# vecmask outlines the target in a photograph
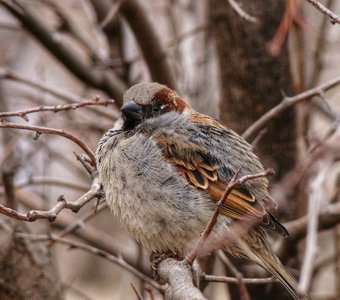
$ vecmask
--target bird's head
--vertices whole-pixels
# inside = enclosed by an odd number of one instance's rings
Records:
[[[124,121],[124,129],[128,130],[134,128],[141,123],[148,119],[158,117],[163,114],[170,112],[176,112],[181,113],[186,109],[190,108],[188,104],[183,100],[179,96],[176,92],[164,85],[154,82],[150,83],[140,83],[133,86],[124,93],[124,103],[121,109]]]

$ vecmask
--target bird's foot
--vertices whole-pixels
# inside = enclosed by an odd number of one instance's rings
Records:
[[[179,260],[180,258],[178,254],[171,252],[160,253],[153,251],[150,256],[151,267],[153,274],[154,279],[158,281],[159,281],[158,269],[158,265],[164,260],[168,258],[173,258]]]

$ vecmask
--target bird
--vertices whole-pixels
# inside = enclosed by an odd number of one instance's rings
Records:
[[[177,92],[157,82],[143,82],[130,87],[123,95],[122,118],[115,122],[114,127],[106,132],[100,140],[96,153],[98,175],[106,196],[106,200],[112,212],[124,226],[130,234],[146,248],[155,253],[171,253],[182,259],[193,248],[206,226],[231,179],[237,175],[241,176],[263,172],[264,168],[251,145],[235,132],[225,126],[216,119],[195,111]],[[270,212],[278,206],[268,192],[268,180],[264,177],[247,181],[233,189],[221,207],[217,221],[201,252],[204,255],[221,248],[236,257],[246,258],[262,267],[278,279],[283,284],[294,299],[300,299],[297,282],[275,255],[266,238],[266,229],[287,237],[289,232]],[[223,243],[234,226],[250,223],[253,225],[243,232],[235,231],[239,238],[233,243]],[[306,294],[303,299],[311,299]]]

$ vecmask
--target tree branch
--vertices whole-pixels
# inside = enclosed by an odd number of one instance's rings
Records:
[[[171,88],[176,89],[176,82],[171,65],[170,64],[167,59],[165,50],[161,43],[161,39],[152,24],[144,7],[139,0],[124,0],[121,9],[121,11],[132,29],[137,40],[149,69],[152,80],[168,85]]]
[[[308,204],[308,221],[307,231],[305,252],[303,261],[301,269],[301,274],[299,284],[299,291],[301,295],[305,295],[309,288],[312,273],[316,255],[317,249],[317,237],[318,225],[319,217],[318,219],[319,212],[321,205],[324,200],[325,184],[326,180],[330,177],[328,175],[333,161],[329,159],[325,162],[324,160],[322,163],[322,168],[319,173],[316,177],[310,184],[310,192]],[[321,162],[318,163],[321,165]]]
[[[121,257],[117,257],[105,251],[91,246],[67,239],[61,238],[53,234],[47,235],[37,235],[21,233],[15,234],[19,237],[36,241],[47,241],[51,240],[55,242],[69,246],[73,248],[83,250],[92,254],[102,257],[111,262],[120,266],[131,273],[140,278],[146,282],[153,287],[161,291],[164,291],[164,287],[160,285],[156,282],[144,274],[139,271],[129,264]]]
[[[68,209],[74,212],[78,212],[82,207],[90,201],[95,198],[99,198],[102,196],[101,189],[101,185],[96,178],[92,183],[91,189],[77,200],[73,202],[70,202],[65,199],[63,195],[58,197],[57,204],[48,211],[32,210],[25,214],[20,213],[15,210],[0,204],[0,213],[1,213],[15,219],[22,221],[32,222],[38,219],[47,219],[51,222],[55,221],[59,213],[64,209]]]
[[[12,14],[19,20],[20,20],[28,31],[62,63],[68,70],[85,83],[104,91],[112,98],[116,99],[117,104],[121,104],[122,95],[126,89],[125,84],[117,77],[115,73],[110,70],[98,68],[94,65],[90,65],[79,58],[79,57],[68,45],[64,44],[60,38],[60,33],[56,32],[47,25],[31,6],[26,4],[25,1],[19,0],[14,0],[10,1],[4,0],[0,0],[0,3]]]
[[[157,273],[162,280],[169,283],[169,286],[167,290],[165,299],[180,300],[184,299],[197,300],[206,300],[200,290],[194,286],[192,278],[191,266],[187,264],[185,260],[183,261],[178,261],[171,258],[167,258],[159,263],[157,270]]]
[[[38,81],[33,80],[20,74],[12,69],[5,67],[0,67],[0,79],[4,79],[22,83],[41,91],[45,92],[57,98],[62,100],[67,103],[71,104],[72,103],[80,103],[87,100],[73,93],[69,92],[63,90]],[[111,120],[114,117],[119,117],[115,115],[114,116],[114,112],[110,112],[99,110],[94,108],[92,109],[96,114],[107,118]]]
[[[241,300],[249,300],[251,299],[248,291],[243,280],[243,275],[232,263],[222,250],[219,250],[218,253],[219,258],[220,258],[225,265],[231,272],[237,280],[238,281],[238,285],[240,297]]]
[[[336,23],[340,24],[340,17],[338,16],[334,13],[324,6],[318,1],[316,0],[306,0],[310,3],[315,7],[321,12],[330,18],[332,24],[336,24]]]
[[[228,0],[228,2],[233,9],[237,12],[237,14],[246,20],[253,23],[257,22],[257,18],[250,15],[241,8],[239,2],[238,4],[236,0]]]
[[[107,106],[110,104],[114,104],[114,100],[113,100],[94,99],[96,100],[90,100],[84,101],[80,103],[75,103],[62,105],[50,106],[41,106],[27,109],[13,112],[0,112],[0,118],[5,117],[17,116],[23,118],[25,121],[29,121],[27,114],[35,113],[36,112],[51,111],[55,113],[61,111],[75,110],[75,109],[88,106]]]
[[[239,284],[239,278],[222,276],[212,275],[203,274],[202,277],[205,280],[211,282],[217,282],[235,284]],[[274,283],[279,283],[281,282],[277,279],[270,277],[268,278],[241,278],[242,283],[249,285],[265,284]]]
[[[80,139],[73,135],[63,130],[45,127],[40,126],[36,126],[24,125],[7,122],[0,122],[0,128],[7,128],[20,129],[32,131],[36,132],[36,135],[34,139],[38,139],[41,134],[45,134],[56,135],[62,136],[72,141],[80,147],[88,156],[91,162],[92,166],[96,166],[96,161],[95,157],[93,153]]]
[[[81,223],[81,226],[72,226],[79,221],[79,219],[69,214],[60,214],[56,220],[56,221],[51,224],[54,228],[65,230],[69,230],[70,226],[74,227],[70,233],[95,247],[99,248],[116,256],[121,256],[130,264],[145,274],[150,274],[150,269],[138,263],[136,254],[137,250],[133,244],[129,246],[118,242],[112,238],[112,235],[106,233],[86,223]],[[45,202],[39,195],[26,190],[21,190],[16,193],[17,201],[30,209],[38,209],[40,210],[44,208]]]
[[[298,241],[302,239],[306,236],[307,232],[308,216],[304,216],[296,220],[284,224],[289,232],[289,238],[283,239],[280,243],[276,252],[281,259],[285,259],[287,254],[290,253],[289,249],[296,246]],[[330,229],[340,223],[340,203],[338,203],[329,205],[324,209],[321,212],[318,217],[318,231]]]
[[[340,84],[340,76],[339,76],[329,81],[314,88],[310,89],[295,96],[291,97],[284,97],[283,101],[279,104],[271,109],[260,118],[247,129],[241,136],[249,142],[251,142],[255,138],[256,134],[260,132],[264,127],[268,125],[268,123],[277,117],[286,110],[290,107],[295,105],[305,100],[311,99],[311,97],[319,95],[330,89],[331,89]]]

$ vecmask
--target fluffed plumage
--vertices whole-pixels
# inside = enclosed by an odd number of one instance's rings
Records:
[[[158,253],[171,252],[183,257],[194,246],[208,222],[230,179],[240,169],[240,176],[259,173],[265,170],[248,143],[238,135],[211,117],[196,112],[171,89],[157,83],[140,83],[131,88],[124,94],[123,119],[117,122],[114,128],[108,131],[101,140],[97,152],[98,172],[106,194],[107,201],[113,212],[131,234],[147,248]],[[202,252],[206,254],[224,245],[223,240],[235,223],[249,222],[254,226],[246,231],[235,244],[227,245],[226,250],[233,255],[245,257],[257,263],[279,279],[294,298],[298,299],[296,281],[284,268],[267,243],[263,229],[268,229],[285,236],[289,235],[287,231],[269,211],[277,205],[268,194],[268,182],[266,178],[258,178],[247,182],[233,190],[222,206],[218,220]]]

